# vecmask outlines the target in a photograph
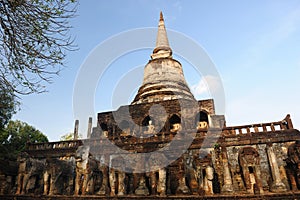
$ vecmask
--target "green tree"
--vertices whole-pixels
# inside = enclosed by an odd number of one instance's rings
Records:
[[[8,122],[11,118],[14,113],[15,115],[16,109],[16,103],[15,98],[16,98],[12,93],[8,92],[8,90],[3,89],[2,90],[0,86],[0,130],[4,128],[4,127]]]
[[[5,159],[15,160],[16,159],[18,154],[25,149],[26,143],[31,142],[29,143],[44,142],[48,142],[48,138],[42,133],[38,130],[32,126],[28,125],[27,123],[17,120],[15,121],[9,121],[9,122],[5,127],[5,128],[0,131],[0,158]]]
[[[27,94],[45,92],[45,84],[50,83],[52,78],[60,72],[64,63],[67,51],[76,49],[73,44],[73,40],[70,34],[70,28],[69,19],[74,18],[77,4],[72,0],[0,0],[0,88],[4,88],[13,93],[26,95]]]
[[[51,83],[52,78],[59,73],[64,64],[66,53],[70,50],[75,50],[70,33],[70,29],[69,20],[74,17],[77,5],[74,0],[0,0],[0,131],[3,132],[4,127],[18,108],[20,98],[19,95],[25,95],[35,93],[46,92],[45,87],[46,83]]]
[[[73,140],[74,136],[74,134],[72,133],[69,133],[62,135],[60,138],[61,141]]]
[[[70,132],[70,133],[65,134],[60,137],[60,140],[63,141],[73,140],[74,138],[74,133]],[[80,134],[79,133],[78,138],[82,138],[82,135]]]

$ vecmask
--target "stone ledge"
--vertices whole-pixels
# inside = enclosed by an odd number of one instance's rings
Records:
[[[152,200],[157,199],[170,200],[174,199],[179,200],[194,200],[198,199],[208,200],[212,199],[217,200],[215,199],[228,200],[236,199],[243,200],[249,199],[262,200],[267,200],[280,199],[289,200],[300,199],[300,191],[298,192],[289,192],[280,194],[276,193],[270,193],[262,195],[249,195],[245,194],[235,195],[224,195],[202,196],[168,196],[164,197],[156,196],[121,196],[117,197],[101,196],[90,195],[80,196],[75,196],[55,195],[51,196],[39,195],[0,195],[0,200],[78,200],[84,200],[105,199],[120,199],[127,200],[125,199],[146,200]]]

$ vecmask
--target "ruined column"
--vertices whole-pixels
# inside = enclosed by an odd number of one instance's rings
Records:
[[[230,171],[229,169],[228,160],[226,147],[223,146],[221,151],[222,151],[222,161],[224,172],[223,170],[224,176],[224,183],[222,187],[222,193],[229,193],[233,192],[233,185]]]
[[[43,175],[44,184],[43,195],[47,195],[48,193],[49,184],[48,183],[48,178],[49,174],[48,174],[47,170],[46,170]]]
[[[78,138],[78,132],[79,124],[79,120],[75,120],[74,133],[74,140],[77,140]]]
[[[91,138],[92,124],[92,117],[89,117],[88,124],[87,135],[87,139],[90,139]]]
[[[273,192],[283,192],[287,190],[287,189],[285,185],[282,181],[280,175],[280,173],[277,161],[276,156],[273,149],[272,144],[268,144],[267,147],[267,152],[269,160],[269,164],[270,164],[273,181],[273,182],[270,189]]]
[[[213,195],[213,184],[212,182],[214,177],[214,173],[213,175],[214,171],[213,168],[211,166],[207,166],[205,170],[206,174],[205,181],[205,188],[204,186],[205,194],[211,195],[212,193]]]
[[[159,172],[159,178],[157,186],[157,192],[158,192],[160,196],[165,196],[166,194],[166,170],[164,168],[160,168],[162,169],[159,169],[158,174]]]
[[[290,114],[288,114],[285,119],[287,123],[288,129],[293,129],[293,125],[292,121],[290,117]]]
[[[116,179],[115,170],[112,168],[111,167],[109,171],[109,175],[110,191],[110,196],[115,196],[115,188],[116,190],[115,185]]]
[[[118,171],[118,181],[117,179],[118,183],[118,196],[121,196],[125,194],[126,193],[125,190],[125,185],[124,181],[125,177],[125,172],[121,171]]]

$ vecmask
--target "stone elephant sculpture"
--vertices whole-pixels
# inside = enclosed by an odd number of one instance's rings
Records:
[[[98,161],[91,156],[90,151],[90,147],[88,146],[79,146],[77,150],[75,155],[76,167],[75,189],[74,193],[75,195],[79,195],[81,191],[82,196],[88,193],[89,194],[93,194],[94,192],[94,187],[95,183],[94,182],[94,178],[95,174],[99,174],[100,173],[99,166],[99,161]]]
[[[45,165],[45,159],[41,160],[33,158],[26,153],[27,152],[23,152],[19,155],[18,159],[19,167],[18,169],[17,186],[16,194],[26,194],[30,191],[28,190],[34,191],[40,185],[39,182],[42,178],[43,173]]]
[[[296,143],[289,146],[288,151],[288,158],[285,160],[287,164],[287,174],[290,180],[290,182],[292,190],[296,191],[299,189],[300,183],[300,143],[298,142],[296,142]]]
[[[72,194],[74,177],[75,173],[75,160],[72,156],[71,158],[64,159],[54,158],[47,158],[46,161],[45,169],[44,174],[44,195],[48,195],[63,194],[68,195]]]

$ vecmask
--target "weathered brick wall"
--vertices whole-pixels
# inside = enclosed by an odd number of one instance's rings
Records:
[[[193,101],[181,100],[173,100],[157,102],[138,104],[126,106],[122,106],[116,111],[110,112],[98,113],[98,126],[106,124],[110,131],[116,131],[117,127],[124,121],[128,122],[132,128],[135,126],[141,126],[144,119],[150,114],[149,112],[151,108],[157,106],[162,109],[152,109],[152,114],[157,120],[155,121],[166,122],[174,115],[176,115],[180,118],[184,118],[185,121],[181,123],[188,129],[194,129],[196,128],[195,124],[190,124],[196,121],[196,115],[201,111],[203,111],[209,115],[215,115],[214,104],[212,99],[207,100],[199,101],[197,106]],[[163,128],[162,131],[168,131],[170,127],[168,123],[163,124],[156,124]],[[193,104],[192,109],[190,105],[189,107],[188,104]],[[224,120],[224,117],[221,119]],[[216,120],[219,121],[219,119]]]

